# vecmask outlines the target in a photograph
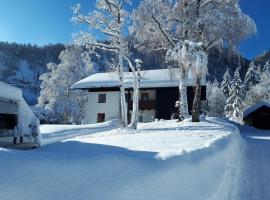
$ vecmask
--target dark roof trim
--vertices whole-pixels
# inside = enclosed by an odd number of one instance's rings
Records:
[[[105,92],[120,91],[120,88],[118,87],[101,87],[97,88],[85,88],[80,90],[87,90],[89,92]],[[141,92],[143,90],[153,90],[160,89],[175,88],[179,88],[177,87],[173,86],[175,87],[158,87],[144,88],[140,88]],[[131,91],[134,89],[132,88],[125,88],[126,91]],[[193,86],[186,86],[189,87],[195,87]],[[205,85],[202,85],[202,87],[205,87]]]

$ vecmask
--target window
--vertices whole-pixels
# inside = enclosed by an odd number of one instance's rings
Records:
[[[99,94],[98,97],[98,103],[106,103],[106,94]]]
[[[130,95],[129,93],[125,93],[125,98],[126,102],[129,102],[130,98],[129,99]]]
[[[139,122],[143,122],[143,118],[140,114],[139,118]]]
[[[105,113],[98,113],[97,116],[97,123],[100,123],[105,122]]]
[[[142,101],[148,101],[149,99],[149,94],[147,93],[142,93],[141,98]]]

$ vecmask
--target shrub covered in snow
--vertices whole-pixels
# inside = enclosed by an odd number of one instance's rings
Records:
[[[58,121],[57,114],[52,110],[46,109],[42,107],[38,106],[34,106],[33,108],[32,106],[32,110],[37,118],[39,118],[41,124],[56,124]]]

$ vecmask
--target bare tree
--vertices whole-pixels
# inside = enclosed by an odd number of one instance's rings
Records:
[[[127,62],[132,72],[133,80],[133,92],[138,95],[138,78],[136,74],[136,68],[129,57],[129,50],[127,42],[125,40],[125,33],[129,16],[124,7],[129,4],[130,4],[130,0],[98,0],[96,4],[96,10],[86,16],[81,14],[81,9],[79,4],[73,8],[74,15],[72,20],[78,23],[82,23],[88,25],[90,28],[98,31],[104,35],[103,41],[99,41],[89,32],[81,32],[75,35],[75,43],[85,46],[90,52],[95,52],[96,49],[100,49],[108,51],[114,53],[118,57],[118,61],[116,67],[116,71],[119,78],[120,88],[121,119],[123,127],[126,127],[128,123],[127,116],[127,107],[125,95],[124,80],[124,62]],[[136,95],[133,95],[133,109],[132,122],[130,127],[135,128],[137,124],[136,115],[138,115],[138,110],[134,109],[137,107],[136,103],[138,103]]]

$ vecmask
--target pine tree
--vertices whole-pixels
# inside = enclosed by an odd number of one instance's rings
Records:
[[[225,109],[224,109],[226,117],[227,117],[232,120],[238,122],[240,122],[242,118],[242,107],[243,105],[242,100],[244,92],[242,82],[239,71],[239,68],[237,68],[234,74],[234,78],[231,83],[231,88],[229,94],[229,98],[227,99]]]
[[[265,64],[263,68],[263,72],[269,72],[270,74],[270,64],[269,59]]]
[[[220,88],[221,88],[223,92],[226,97],[229,97],[230,86],[231,82],[231,78],[228,67],[226,71],[224,74],[222,83],[220,84]]]
[[[245,76],[244,84],[245,90],[250,90],[251,87],[259,83],[261,79],[261,75],[259,67],[256,66],[253,61],[252,61],[249,66],[248,70]]]

